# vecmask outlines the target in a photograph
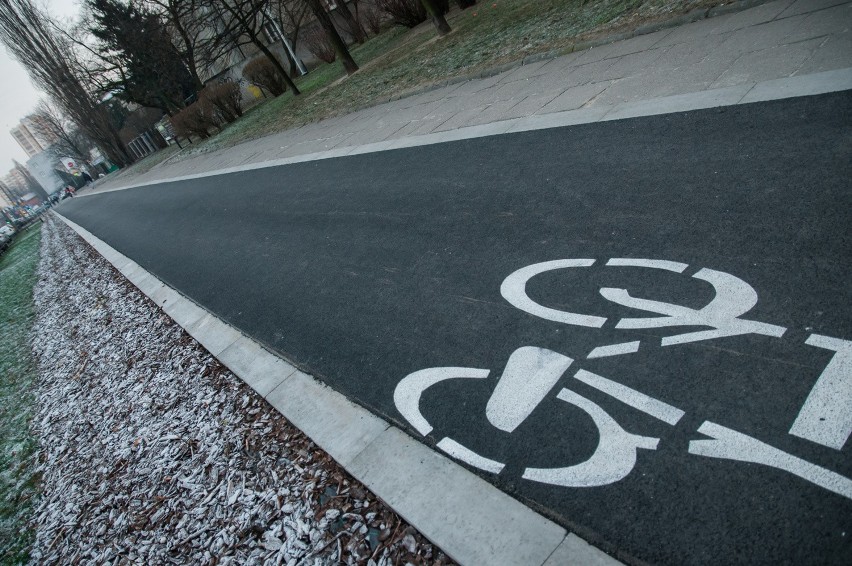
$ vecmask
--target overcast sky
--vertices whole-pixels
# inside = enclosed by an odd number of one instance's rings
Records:
[[[13,167],[12,158],[24,164],[27,158],[25,153],[15,141],[9,132],[26,115],[30,113],[43,95],[33,86],[21,65],[7,53],[5,46],[0,45],[0,76],[4,85],[0,88],[0,176],[4,176]],[[76,17],[79,9],[79,0],[37,0],[37,4],[46,6],[51,14],[63,20]]]

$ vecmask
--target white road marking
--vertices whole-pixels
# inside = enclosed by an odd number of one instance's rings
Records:
[[[619,383],[585,370],[580,370],[573,376],[578,380],[613,397],[626,404],[636,409],[671,425],[675,425],[685,415],[684,411]]]
[[[615,326],[619,329],[640,329],[676,326],[711,326],[714,330],[694,332],[663,338],[662,345],[666,346],[752,333],[776,337],[780,337],[787,331],[784,327],[738,318],[757,304],[758,299],[756,291],[746,282],[732,275],[719,271],[703,268],[692,277],[711,283],[716,291],[716,295],[711,302],[701,309],[694,309],[675,304],[632,297],[626,289],[612,288],[600,288],[600,294],[606,299],[621,305],[664,315],[660,317],[640,318],[623,318]]]
[[[636,453],[639,448],[655,450],[659,442],[658,438],[635,435],[627,432],[599,406],[591,401],[567,389],[562,389],[556,397],[578,407],[587,413],[593,420],[599,431],[599,442],[595,451],[589,459],[577,465],[560,468],[525,468],[522,478],[533,481],[566,487],[591,487],[611,484],[624,478],[632,471],[636,463]]]
[[[504,464],[481,456],[448,437],[444,437],[436,446],[453,457],[479,469],[495,474],[499,474],[505,466]]]
[[[419,404],[422,393],[431,386],[444,380],[461,378],[476,379],[486,378],[490,372],[486,369],[482,369],[459,367],[439,367],[416,371],[403,378],[397,385],[394,391],[394,401],[397,409],[409,423],[421,434],[425,436],[434,429],[422,415],[419,408]]]
[[[605,264],[608,266],[619,266],[642,267],[660,269],[671,271],[677,273],[682,273],[688,266],[688,264],[666,260],[644,259],[622,258],[612,258]]]
[[[640,341],[628,342],[596,347],[588,354],[587,358],[590,359],[607,357],[634,353],[638,351],[640,345]]]
[[[818,486],[848,498],[852,499],[852,480],[826,469],[789,454],[746,435],[705,420],[698,430],[699,433],[712,437],[712,440],[694,440],[689,443],[689,453],[708,457],[755,463],[773,467],[790,473]]]
[[[792,435],[809,440],[834,449],[841,450],[852,432],[852,342],[845,340],[814,334],[806,340],[806,344],[836,352],[817,380],[801,409],[789,432]]]
[[[520,269],[509,275],[503,282],[501,286],[501,294],[512,305],[530,314],[547,320],[580,326],[598,328],[602,327],[606,321],[606,317],[579,314],[547,308],[530,299],[526,292],[526,284],[533,277],[544,272],[558,269],[590,266],[595,263],[595,259],[563,259],[534,264]]]
[[[491,424],[502,431],[511,432],[527,418],[544,397],[556,384],[565,371],[574,361],[570,358],[551,350],[535,347],[520,347],[512,353],[492,395],[487,403],[486,416]]]

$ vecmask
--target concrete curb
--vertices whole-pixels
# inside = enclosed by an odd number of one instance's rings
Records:
[[[127,185],[79,196],[85,198],[109,192],[182,181],[305,162],[441,143],[510,133],[672,113],[822,94],[852,89],[852,67],[844,69],[744,84],[736,86],[623,103],[612,106],[588,106],[574,110],[534,115],[416,136],[412,136],[355,146],[346,146],[324,151],[203,172]]]
[[[340,464],[425,536],[460,564],[542,565],[571,564],[613,566],[621,563],[522,504],[456,463],[429,448],[289,363],[164,283],[142,267],[75,223],[56,213],[60,218],[213,355]]]

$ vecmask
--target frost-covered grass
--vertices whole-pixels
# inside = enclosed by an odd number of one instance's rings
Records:
[[[430,564],[449,566],[448,558],[366,489],[258,395],[224,367],[58,219],[49,217],[44,225],[37,284],[34,295],[35,331],[41,338],[32,347],[38,374],[36,411],[32,427],[40,441],[41,496],[32,517],[36,533],[30,553],[33,564],[231,564],[365,565]]]
[[[593,36],[630,29],[650,20],[664,19],[696,8],[724,4],[726,0],[480,0],[475,6],[464,11],[454,8],[447,18],[454,31],[449,36],[439,39],[429,21],[414,29],[392,28],[353,49],[353,57],[362,68],[356,74],[343,80],[344,74],[340,62],[321,66],[297,81],[303,94],[296,98],[288,93],[256,107],[216,136],[197,145],[180,157],[232,146],[241,142],[355,110],[419,88],[458,76],[471,74],[534,54],[568,47],[576,42]]]
[[[20,236],[12,247],[0,257],[0,564],[20,564],[28,561],[28,550],[34,534],[27,528],[38,486],[38,477],[34,460],[37,442],[30,432],[29,424],[33,409],[35,370],[31,359],[29,341],[34,318],[33,291],[39,254],[40,229],[38,224]]]

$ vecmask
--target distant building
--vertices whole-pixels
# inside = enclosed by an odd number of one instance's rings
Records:
[[[12,136],[29,157],[36,155],[45,149],[30,129],[25,123],[21,122],[18,126],[14,127],[10,132]]]
[[[28,157],[32,157],[40,153],[59,140],[56,135],[52,133],[51,128],[46,124],[41,116],[31,114],[22,119],[18,126],[14,127],[10,132],[12,136],[25,152]]]
[[[28,159],[26,166],[32,175],[46,191],[49,194],[63,187],[65,183],[55,169],[58,164],[58,160],[49,152],[42,152]]]

